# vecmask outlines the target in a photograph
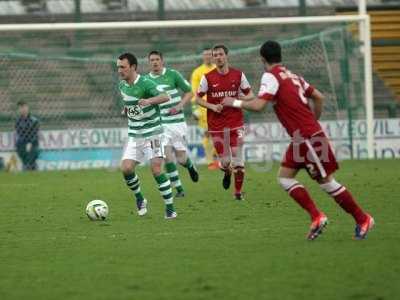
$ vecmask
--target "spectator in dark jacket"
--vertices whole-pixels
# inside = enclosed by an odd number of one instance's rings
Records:
[[[36,170],[37,166],[36,161],[39,155],[39,138],[38,134],[39,130],[39,123],[38,119],[30,114],[28,105],[25,101],[21,101],[17,104],[18,106],[19,116],[15,123],[16,137],[16,150],[18,155],[22,161],[24,170]]]

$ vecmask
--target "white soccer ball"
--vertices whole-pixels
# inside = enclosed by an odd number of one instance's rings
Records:
[[[87,204],[86,209],[86,214],[90,220],[96,221],[97,220],[104,220],[107,218],[109,211],[108,206],[104,201],[100,200],[92,200]]]

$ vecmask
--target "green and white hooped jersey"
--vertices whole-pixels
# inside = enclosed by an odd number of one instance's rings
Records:
[[[128,121],[128,136],[136,138],[144,138],[160,134],[163,132],[161,123],[160,110],[159,105],[151,105],[143,107],[139,106],[138,103],[140,99],[145,99],[160,95],[164,92],[158,87],[156,83],[144,76],[138,75],[133,84],[129,84],[124,80],[120,81],[119,85],[119,89],[122,96],[127,113]]]
[[[164,68],[161,75],[152,74],[152,73],[147,74],[147,77],[156,82],[159,88],[167,92],[171,99],[167,102],[160,104],[161,112],[161,119],[163,124],[180,123],[185,121],[183,110],[177,114],[173,115],[169,115],[169,110],[176,105],[181,101],[181,97],[179,93],[179,88],[183,93],[191,92],[191,87],[189,82],[177,71],[173,69],[169,68]]]

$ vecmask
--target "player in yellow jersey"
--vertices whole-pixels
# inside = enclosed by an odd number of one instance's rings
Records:
[[[198,121],[198,126],[204,130],[204,134],[202,142],[205,151],[206,161],[210,170],[214,170],[219,168],[218,161],[214,159],[215,150],[207,132],[207,110],[204,108],[195,104],[195,95],[192,99],[193,109],[193,114]],[[202,53],[203,63],[195,69],[193,71],[191,77],[191,83],[193,94],[196,95],[202,76],[213,70],[215,68],[215,64],[212,63],[212,48],[204,48]]]

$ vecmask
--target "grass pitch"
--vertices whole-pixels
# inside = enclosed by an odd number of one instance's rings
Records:
[[[302,172],[298,179],[308,186],[311,194],[330,219],[330,224],[324,234],[313,242],[306,241],[305,236],[309,223],[308,217],[278,185],[275,178],[277,166],[268,172],[258,172],[254,166],[248,166],[245,180],[246,202],[234,201],[230,192],[224,192],[221,185],[222,173],[200,168],[201,181],[197,184],[190,183],[185,170],[179,170],[188,196],[176,201],[178,220],[164,220],[163,203],[148,169],[144,167],[138,171],[145,197],[149,200],[149,215],[141,218],[136,215],[133,197],[125,185],[119,172],[106,170],[5,174],[0,174],[0,299],[178,299],[342,299],[385,300],[396,299],[400,294],[399,278],[400,270],[400,199],[400,160],[343,162],[336,178],[350,189],[364,208],[373,215],[377,224],[366,240],[357,242],[351,239],[354,227],[352,218],[346,214]],[[104,199],[110,207],[110,216],[106,222],[90,222],[84,212],[85,204],[93,199]]]

